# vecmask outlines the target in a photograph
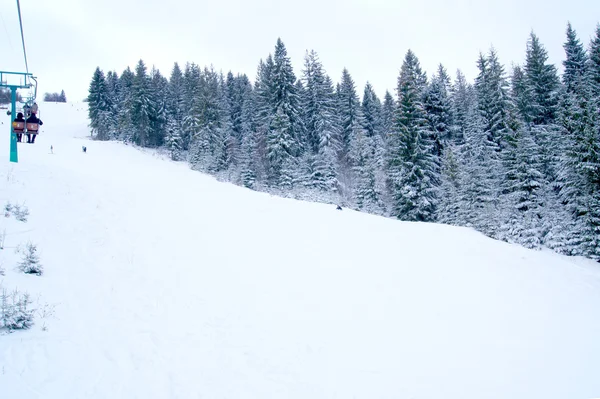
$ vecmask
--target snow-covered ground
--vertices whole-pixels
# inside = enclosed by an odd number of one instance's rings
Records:
[[[85,104],[40,104],[43,129],[35,144],[19,144],[19,164],[9,163],[8,117],[2,114],[0,149],[1,200],[27,204],[31,213],[27,224],[3,216],[0,231],[6,229],[6,241],[0,259],[7,273],[0,280],[5,288],[27,291],[42,304],[55,305],[53,317],[37,318],[33,329],[0,336],[0,398],[89,399],[216,398],[356,398],[456,399],[583,398],[600,397],[600,266],[594,262],[534,251],[496,241],[468,229],[432,224],[407,223],[313,203],[277,198],[224,183],[148,152],[117,143],[89,141]],[[16,247],[29,240],[37,244],[45,275],[31,276],[18,273]]]

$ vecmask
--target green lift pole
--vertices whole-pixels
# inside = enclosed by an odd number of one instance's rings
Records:
[[[10,127],[11,125],[10,144],[10,162],[18,163],[17,137],[16,133],[14,131],[13,125],[11,120]],[[17,88],[13,86],[11,89],[11,119],[15,117],[16,113],[16,98]]]

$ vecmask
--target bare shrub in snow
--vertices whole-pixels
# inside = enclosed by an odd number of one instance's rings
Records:
[[[26,205],[12,204],[10,202],[5,205],[5,216],[8,217],[12,214],[14,215],[16,219],[23,222],[27,222],[29,214],[28,208]]]
[[[23,205],[20,205],[16,204],[18,205],[13,205],[13,213],[16,219],[22,222],[27,222],[28,217],[29,215],[29,211],[27,206]]]
[[[37,311],[36,312],[37,316],[43,321],[41,329],[43,330],[41,331],[48,331],[48,328],[45,320],[52,317],[53,319],[55,312],[55,305],[51,305],[46,303],[42,305],[41,305]]]

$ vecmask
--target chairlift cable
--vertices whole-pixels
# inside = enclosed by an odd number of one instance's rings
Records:
[[[26,70],[27,73],[29,73],[28,69],[28,65],[26,51],[24,37],[22,21],[21,14],[20,6],[20,2],[21,1],[17,0],[18,13],[19,17],[20,28],[22,40],[23,49],[25,62]]]

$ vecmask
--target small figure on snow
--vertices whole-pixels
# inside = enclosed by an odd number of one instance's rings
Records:
[[[342,210],[342,207],[339,205],[337,205],[336,210]]]
[[[87,147],[86,146],[82,146],[82,150],[85,154],[87,151]]]
[[[50,149],[52,154],[53,154],[53,146],[51,145]]]

